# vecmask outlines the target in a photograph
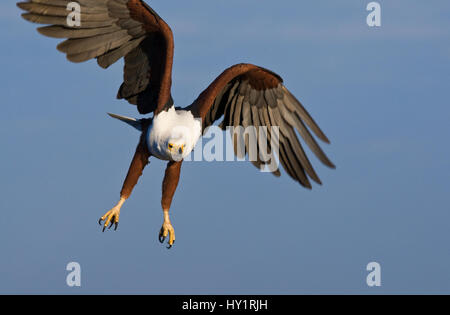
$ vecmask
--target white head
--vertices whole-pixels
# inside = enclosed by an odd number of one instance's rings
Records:
[[[175,110],[173,106],[167,111],[163,111],[154,118],[148,134],[148,146],[151,154],[161,159],[179,161],[183,159],[189,155],[193,149],[197,141],[201,135],[201,121],[194,118],[190,111],[180,110]]]
[[[184,126],[174,126],[170,135],[167,141],[166,149],[166,153],[170,156],[172,160],[177,161],[181,160],[188,155],[189,155],[192,150],[192,147],[188,146],[188,140],[190,137],[190,130]]]

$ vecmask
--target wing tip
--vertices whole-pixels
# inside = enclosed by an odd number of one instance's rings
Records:
[[[30,14],[28,11],[26,12],[21,13],[21,17],[25,20],[31,22],[35,22],[31,19]]]
[[[109,64],[103,60],[98,57],[96,58],[97,60],[97,64],[103,69],[108,69],[111,64]]]
[[[30,3],[28,2],[17,2],[16,5],[17,7],[23,10],[27,11],[27,3]]]

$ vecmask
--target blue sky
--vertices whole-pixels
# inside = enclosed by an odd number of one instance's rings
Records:
[[[0,293],[63,293],[238,294],[365,293],[450,293],[450,208],[449,204],[450,156],[448,142],[450,114],[448,95],[450,84],[450,3],[446,1],[382,1],[382,27],[373,30],[366,25],[366,1],[301,1],[231,0],[223,2],[201,0],[195,1],[147,1],[172,27],[176,42],[173,79],[173,96],[178,107],[188,105],[223,69],[238,62],[249,62],[272,69],[283,77],[288,88],[301,100],[333,142],[323,147],[338,168],[331,171],[312,158],[324,185],[307,192],[284,173],[280,179],[258,172],[247,162],[191,162],[183,164],[182,177],[170,211],[178,240],[170,252],[156,240],[162,221],[160,202],[164,163],[153,159],[122,211],[119,231],[101,234],[96,219],[117,202],[121,186],[138,139],[138,132],[106,116],[106,111],[136,117],[135,108],[114,98],[122,80],[122,62],[105,71],[92,62],[71,65],[55,48],[58,41],[40,36],[33,25],[21,19],[13,0],[0,3],[1,68],[0,167]],[[74,289],[66,286],[66,265],[73,260],[81,264],[83,286]],[[375,260],[382,268],[382,287],[370,288],[366,285],[366,265]]]

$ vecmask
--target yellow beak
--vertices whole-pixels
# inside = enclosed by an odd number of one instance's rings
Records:
[[[185,147],[184,143],[183,145],[177,145],[170,143],[168,145],[168,149],[172,152],[179,152],[177,153],[182,154],[184,151]]]

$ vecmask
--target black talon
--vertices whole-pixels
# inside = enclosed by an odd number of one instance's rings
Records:
[[[114,218],[112,218],[111,222],[108,228],[108,229],[112,229],[110,228],[112,227],[114,223],[113,222]]]
[[[163,235],[163,230],[161,227],[158,238],[160,243],[163,243],[165,239],[165,237]]]
[[[101,217],[98,222],[100,226],[101,225],[103,225],[101,223],[102,219]]]
[[[173,248],[172,247],[172,245],[170,245],[166,248],[169,249]]]
[[[106,227],[104,225],[102,232],[104,232]]]
[[[118,227],[118,222],[116,222],[115,225],[114,231],[116,231]]]

